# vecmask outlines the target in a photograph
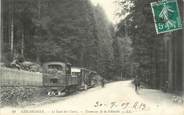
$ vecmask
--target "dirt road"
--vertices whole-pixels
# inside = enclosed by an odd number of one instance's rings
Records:
[[[11,113],[14,115],[20,115],[20,114],[24,115],[28,114],[29,115],[34,115],[32,114],[38,115],[42,114],[47,115],[52,115],[50,114],[59,115],[102,115],[106,114],[111,115],[163,115],[184,115],[184,105],[174,104],[172,101],[172,97],[173,95],[161,92],[162,91],[157,90],[145,89],[141,89],[138,95],[134,90],[134,88],[130,81],[119,81],[121,82],[116,82],[107,84],[104,88],[98,87],[94,88],[75,94],[66,97],[56,98],[50,98],[49,101],[45,99],[45,102],[41,104],[39,103],[33,106],[31,106],[23,108],[4,108],[1,110],[1,115],[5,115],[3,114],[2,113]]]

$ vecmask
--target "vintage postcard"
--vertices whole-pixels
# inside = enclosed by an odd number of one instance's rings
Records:
[[[0,62],[0,115],[184,115],[184,31],[183,27],[184,23],[184,0],[0,0]]]

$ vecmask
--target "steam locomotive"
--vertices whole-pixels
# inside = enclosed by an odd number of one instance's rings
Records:
[[[85,90],[96,85],[97,85],[98,77],[99,77],[96,72],[85,68],[71,67],[71,64],[67,63],[57,62],[49,62],[44,64],[43,65],[43,88],[44,86],[47,90],[49,96],[63,96],[68,94],[71,92],[78,90]]]

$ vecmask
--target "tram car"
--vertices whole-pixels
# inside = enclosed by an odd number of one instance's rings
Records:
[[[85,88],[85,90],[89,88],[94,87],[96,84],[97,86],[97,81],[98,81],[97,77],[97,73],[96,72],[85,68],[73,67],[71,69],[71,73],[73,77],[77,77],[78,79],[78,89],[80,90],[84,90]]]

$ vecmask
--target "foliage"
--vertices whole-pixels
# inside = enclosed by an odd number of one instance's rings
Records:
[[[113,61],[113,50],[112,46],[113,36],[113,28],[111,23],[107,21],[104,11],[98,6],[93,6],[89,0],[8,0],[4,0],[3,6],[9,6],[4,8],[3,15],[5,24],[3,25],[6,31],[4,31],[4,41],[6,45],[4,47],[4,55],[6,60],[12,61],[13,56],[10,54],[10,39],[12,35],[11,32],[13,31],[14,43],[14,52],[21,50],[27,60],[35,62],[42,63],[49,61],[55,61],[70,62],[73,66],[84,67],[94,70],[98,71],[102,75],[106,77],[110,77],[109,70]],[[11,55],[11,59],[8,59],[8,55]],[[13,21],[13,30],[11,27]]]
[[[112,47],[114,36],[114,32],[112,24],[110,23],[106,17],[106,16],[103,10],[100,6],[96,6],[96,8],[94,8],[94,14],[95,24],[95,28],[96,30],[94,34],[95,34],[97,43],[97,55],[96,59],[97,63],[97,68],[96,70],[102,75],[108,79],[112,79],[114,73],[113,70],[113,58],[114,60],[113,51],[113,45]]]
[[[33,99],[38,98],[39,98],[40,95],[41,97],[41,92],[43,91],[38,88],[28,87],[2,87],[1,90],[0,99],[1,97],[1,106],[18,106],[16,105],[20,106],[24,104],[22,103],[30,103]]]

